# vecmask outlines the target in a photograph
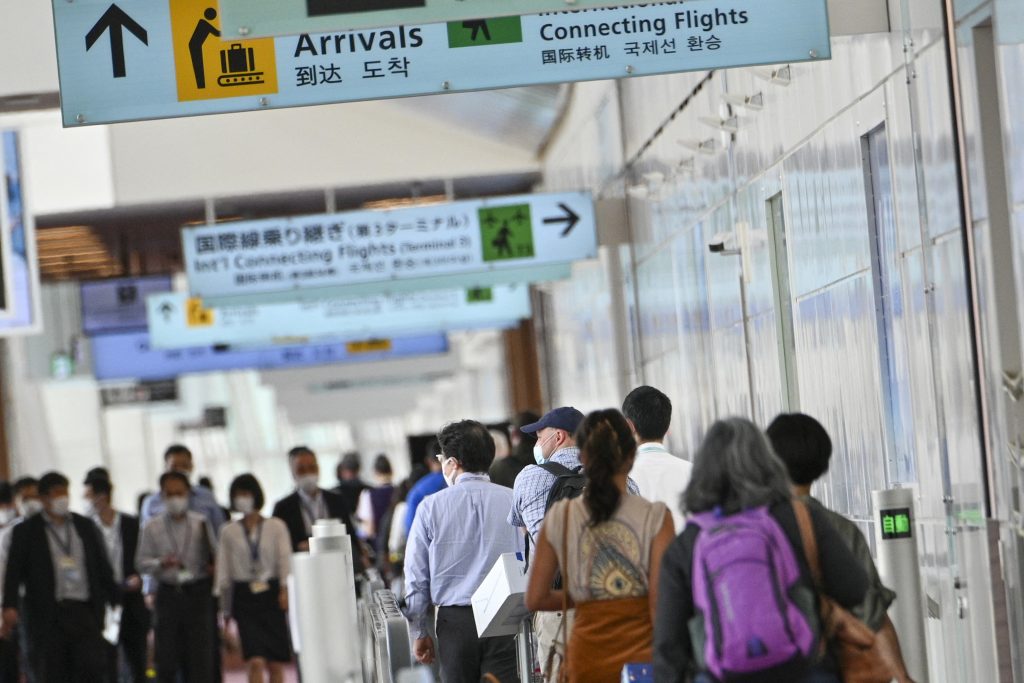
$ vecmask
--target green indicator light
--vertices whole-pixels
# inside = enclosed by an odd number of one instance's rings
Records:
[[[893,508],[879,511],[881,527],[881,532],[882,540],[906,539],[912,537],[912,529],[911,510],[908,508]]]

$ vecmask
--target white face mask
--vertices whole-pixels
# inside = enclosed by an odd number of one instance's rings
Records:
[[[455,470],[458,468],[452,468],[451,476],[445,472],[445,466],[448,462],[452,462],[454,460],[451,458],[447,458],[442,464],[442,474],[446,483],[448,487],[453,487],[457,477]]]
[[[13,508],[4,508],[0,510],[0,526],[5,526],[11,522],[14,518],[18,512]]]
[[[50,511],[52,515],[59,517],[65,517],[69,514],[70,508],[70,502],[67,496],[51,499],[51,506]]]
[[[189,502],[187,497],[179,496],[173,496],[165,498],[165,504],[167,511],[174,515],[180,515],[187,511],[188,509]]]
[[[313,493],[318,487],[319,476],[315,474],[301,475],[295,479],[297,487],[309,494]]]
[[[233,499],[233,504],[236,510],[243,514],[248,514],[254,511],[255,506],[254,503],[254,498],[251,496],[238,496]]]
[[[543,449],[543,444],[551,440],[550,435],[548,438],[538,442],[533,448],[533,452],[535,460],[538,465],[541,465],[545,463],[547,459],[544,454]]]
[[[22,517],[30,517],[37,514],[43,510],[43,503],[37,499],[30,499],[28,500],[23,500],[19,505],[19,510]]]
[[[91,517],[98,516],[98,509],[95,504],[94,500],[87,500],[85,507],[85,515]]]

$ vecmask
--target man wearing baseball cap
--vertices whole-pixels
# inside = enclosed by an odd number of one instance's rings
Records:
[[[537,440],[533,450],[537,466],[528,466],[517,476],[513,490],[513,506],[508,519],[511,525],[525,528],[533,541],[537,539],[546,510],[545,505],[549,492],[557,477],[539,466],[547,462],[557,463],[571,470],[581,467],[578,450],[575,445],[574,434],[583,417],[582,413],[573,407],[559,407],[548,412],[538,421],[521,427],[522,432],[536,435]]]

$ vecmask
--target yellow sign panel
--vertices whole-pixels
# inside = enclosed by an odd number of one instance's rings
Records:
[[[187,299],[186,318],[188,327],[208,327],[214,325],[214,311],[203,306],[202,298],[191,298]]]
[[[392,342],[388,339],[377,339],[371,340],[352,342],[346,344],[347,351],[352,354],[367,353],[387,351],[392,350]]]
[[[222,41],[217,0],[169,0],[176,76],[179,101],[185,101],[275,94],[278,90],[274,39],[270,38],[236,41]]]

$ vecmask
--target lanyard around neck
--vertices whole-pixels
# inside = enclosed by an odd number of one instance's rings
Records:
[[[65,520],[66,540],[62,539],[58,534],[56,529],[48,519],[46,523],[47,530],[63,552],[64,557],[72,556],[72,532],[70,528],[71,520]]]
[[[174,535],[171,523],[171,519],[169,515],[165,518],[165,524],[170,544],[176,557],[183,561],[190,547],[192,539],[192,528],[187,513],[184,519],[186,531],[185,539],[180,551]]]

